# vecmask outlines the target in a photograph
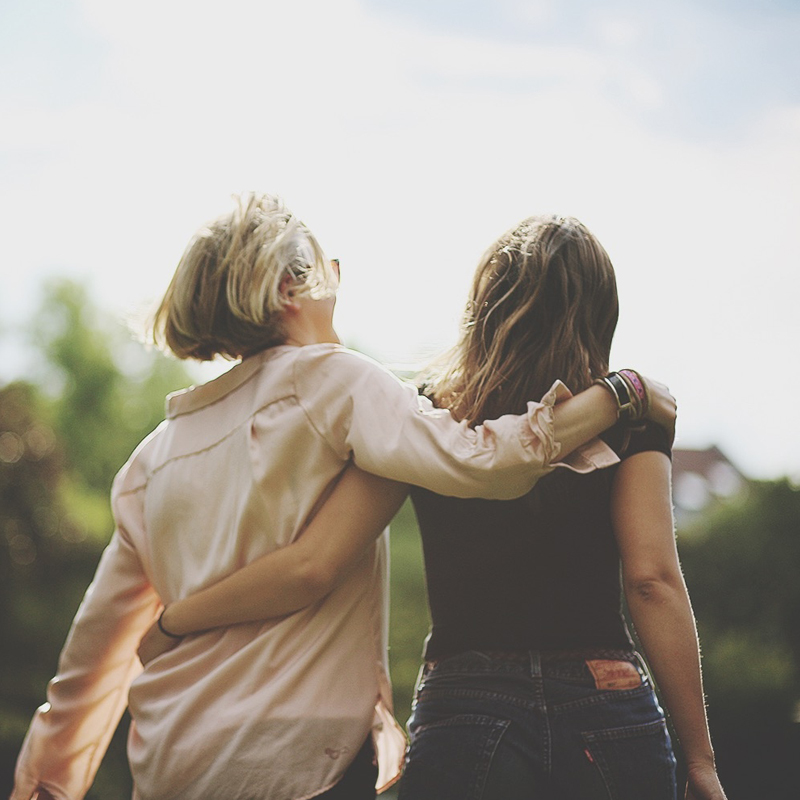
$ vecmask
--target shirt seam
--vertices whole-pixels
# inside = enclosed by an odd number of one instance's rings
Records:
[[[314,421],[309,410],[303,402],[298,386],[297,374],[299,358],[296,358],[292,366],[292,381],[293,395],[296,399],[299,407],[301,408],[313,430],[318,435],[335,456],[339,457],[338,451],[325,434],[317,425]]]
[[[221,402],[245,386],[252,380],[256,378],[265,368],[267,364],[274,357],[274,353],[270,352],[275,348],[271,348],[259,355],[264,356],[265,352],[268,357],[264,358],[258,366],[254,368],[252,373],[245,378],[238,384],[222,394],[221,396],[203,403],[198,407],[180,411],[173,415],[167,415],[167,419],[171,419],[195,413]],[[230,369],[243,366],[247,361],[240,361]],[[201,389],[209,385],[208,383],[200,385],[197,389]],[[182,393],[178,393],[178,397],[182,397]],[[260,357],[257,355],[252,358]]]
[[[174,414],[168,414],[166,419],[175,419],[181,416],[185,416],[199,412],[206,408],[216,405],[235,393],[246,385],[263,371],[265,364],[262,363],[248,376],[239,384],[223,394],[219,397],[210,400],[195,408],[191,408],[184,411],[179,411]],[[209,384],[203,384],[204,387]]]
[[[154,476],[169,465],[183,459],[194,457],[210,451],[217,447],[229,439],[243,427],[250,422],[267,407],[283,400],[295,399],[302,410],[308,415],[295,393],[289,393],[270,400],[257,408],[238,424],[220,438],[205,447],[186,453],[172,456],[149,471],[143,483],[129,489],[122,490],[115,496],[120,497],[138,492],[145,489]],[[198,411],[202,409],[194,409]]]

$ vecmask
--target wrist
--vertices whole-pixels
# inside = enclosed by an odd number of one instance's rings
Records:
[[[618,419],[618,405],[614,396],[605,385],[601,387],[600,381],[596,381],[594,385],[587,390],[587,398],[591,396],[597,418],[597,423],[603,426],[601,430],[605,430],[614,425]]]
[[[595,380],[594,384],[603,387],[615,403],[617,419],[621,419],[627,422],[634,422],[640,420],[645,416],[650,404],[649,394],[645,383],[639,374],[632,370],[627,369],[617,372],[611,372],[606,375]]]
[[[182,639],[184,634],[177,632],[174,627],[174,621],[172,618],[172,606],[167,606],[162,611],[158,618],[157,623],[159,630],[166,636],[173,639]]]
[[[701,753],[690,755],[685,753],[686,765],[688,770],[703,770],[707,769],[716,770],[716,766],[714,754],[712,750],[708,750]]]
[[[650,406],[650,396],[645,379],[638,373],[631,369],[623,369],[619,371],[620,377],[624,380],[628,386],[632,401],[637,410],[636,418],[640,419],[646,416]]]

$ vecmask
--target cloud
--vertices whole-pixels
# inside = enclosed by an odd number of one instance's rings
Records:
[[[157,297],[198,223],[225,209],[230,193],[254,187],[279,192],[316,232],[329,253],[343,260],[338,325],[348,340],[390,360],[410,360],[452,341],[473,267],[481,253],[501,232],[528,214],[551,210],[580,216],[603,240],[618,269],[623,310],[614,358],[668,381],[681,401],[681,432],[687,442],[719,441],[757,474],[798,469],[796,436],[785,435],[786,409],[743,426],[743,405],[757,403],[738,389],[743,368],[757,364],[759,374],[780,375],[781,396],[797,397],[800,383],[786,367],[799,332],[794,311],[800,151],[800,104],[785,99],[753,112],[736,133],[698,138],[653,123],[671,108],[673,85],[663,77],[669,58],[655,65],[637,55],[650,30],[642,15],[609,14],[593,37],[552,38],[545,43],[416,24],[354,0],[280,3],[143,2],[133,5],[83,0],[83,36],[95,37],[97,86],[73,102],[55,104],[47,97],[0,96],[4,125],[0,133],[0,216],[7,226],[4,284],[15,287],[0,300],[6,320],[19,315],[42,275],[56,271],[90,276],[101,300],[121,313]],[[555,24],[557,6],[542,4],[538,25]]]

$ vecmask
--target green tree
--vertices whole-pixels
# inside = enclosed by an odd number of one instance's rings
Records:
[[[0,616],[3,653],[0,669],[0,795],[9,795],[13,779],[13,765],[33,710],[44,700],[46,682],[55,672],[57,658],[72,619],[112,530],[108,493],[113,477],[136,445],[163,418],[165,394],[192,382],[183,365],[133,342],[122,326],[103,319],[83,286],[59,280],[45,287],[42,305],[31,326],[33,340],[42,358],[35,382],[16,382],[0,388],[0,595],[4,614]],[[130,797],[130,781],[125,754],[123,725],[110,749],[90,795],[110,800]]]
[[[795,755],[800,751],[800,726],[795,721],[800,693],[800,491],[787,480],[755,483],[744,496],[679,536],[681,557],[697,620],[703,649],[703,665],[710,723],[722,776],[731,799],[761,797],[780,800],[800,797],[800,769]]]
[[[104,318],[90,299],[85,286],[66,280],[57,280],[45,285],[42,304],[31,326],[32,337],[43,357],[40,385],[52,398],[54,428],[63,444],[69,471],[87,490],[107,493],[114,475],[146,431],[150,430],[163,418],[164,394],[189,383],[188,373],[180,362],[167,358],[136,343],[122,325]]]
[[[798,576],[800,561],[800,490],[783,481],[755,483],[741,501],[727,506],[700,527],[682,536],[680,544],[685,574],[700,625],[704,652],[704,668],[718,714],[736,718],[745,713],[753,725],[759,719],[766,724],[791,718],[800,695],[800,583]],[[759,653],[757,665],[746,654]],[[731,664],[739,662],[740,668],[731,670]]]

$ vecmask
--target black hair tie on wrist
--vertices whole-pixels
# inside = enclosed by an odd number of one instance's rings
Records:
[[[175,639],[180,639],[184,638],[183,635],[173,633],[164,628],[162,618],[166,610],[166,608],[162,610],[162,611],[157,620],[157,624],[159,629],[162,633],[168,637]]]

